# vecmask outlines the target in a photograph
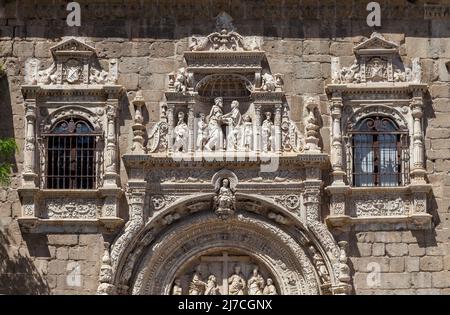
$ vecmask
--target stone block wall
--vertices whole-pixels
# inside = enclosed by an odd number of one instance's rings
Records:
[[[263,49],[272,72],[284,74],[286,98],[293,119],[300,121],[303,116],[302,94],[320,94],[322,121],[321,133],[324,150],[329,153],[329,129],[330,123],[327,98],[324,91],[325,84],[330,83],[330,61],[332,56],[341,56],[341,66],[349,66],[353,61],[353,46],[373,31],[365,22],[367,14],[364,1],[305,0],[265,1],[145,1],[79,1],[82,5],[82,26],[78,28],[68,27],[65,23],[65,1],[38,1],[19,0],[0,2],[0,62],[5,64],[8,73],[0,81],[0,137],[15,137],[20,149],[13,160],[14,174],[9,187],[0,189],[0,293],[62,293],[93,294],[96,289],[103,245],[103,234],[53,234],[27,235],[20,231],[16,218],[20,216],[21,210],[17,189],[21,185],[22,153],[24,133],[24,107],[20,86],[24,81],[24,66],[26,58],[33,57],[41,59],[43,69],[51,63],[50,47],[60,41],[63,36],[79,36],[96,49],[101,62],[106,65],[107,58],[119,58],[119,83],[127,89],[128,99],[121,103],[120,136],[120,152],[124,153],[132,141],[131,125],[134,112],[131,102],[137,90],[142,90],[146,103],[145,120],[148,128],[159,119],[159,110],[168,81],[168,74],[183,65],[182,52],[188,49],[188,36],[196,34],[207,35],[214,29],[214,18],[220,11],[227,11],[234,19],[233,23],[242,35],[261,36]],[[372,294],[427,293],[450,294],[450,142],[450,33],[448,17],[425,19],[425,1],[417,1],[413,4],[399,0],[379,1],[382,8],[382,27],[375,29],[387,38],[400,44],[401,57],[409,64],[412,57],[420,57],[424,82],[429,84],[429,96],[427,100],[425,133],[428,180],[433,186],[429,212],[434,216],[434,228],[429,231],[383,231],[384,227],[369,231],[334,232],[338,239],[347,239],[350,243],[350,257],[355,294]],[[68,276],[79,264],[82,286],[69,286]],[[374,286],[377,275],[370,274],[375,264],[379,265],[381,280]],[[122,184],[127,182],[125,170],[121,167]]]

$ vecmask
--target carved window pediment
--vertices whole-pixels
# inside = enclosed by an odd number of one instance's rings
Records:
[[[418,58],[413,59],[410,67],[404,65],[399,55],[399,47],[396,43],[386,40],[380,33],[373,33],[370,38],[366,40],[354,47],[355,60],[352,65],[345,67],[341,67],[339,58],[332,58],[332,80],[333,84],[370,84],[410,82],[415,83],[420,83],[421,79],[421,68]]]
[[[40,60],[32,58],[26,61],[26,83],[32,85],[68,85],[72,86],[81,85],[90,85],[115,84],[117,80],[117,60],[111,59],[109,63],[109,69],[103,69],[96,58],[96,53],[94,48],[75,38],[70,38],[50,48],[53,58],[53,64],[48,68],[40,71]]]

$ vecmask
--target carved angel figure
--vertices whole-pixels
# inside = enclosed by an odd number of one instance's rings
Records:
[[[244,293],[246,289],[246,282],[241,272],[241,268],[239,265],[235,265],[234,270],[234,274],[230,276],[228,280],[229,286],[229,294],[232,295],[244,295]]]
[[[177,152],[181,151],[184,152],[186,151],[188,144],[188,138],[189,130],[187,125],[184,120],[184,116],[185,116],[184,112],[179,112],[178,115],[178,123],[177,125],[174,129],[175,140],[174,145],[174,151]]]
[[[262,276],[259,273],[258,267],[255,267],[252,272],[252,276],[249,278],[248,283],[248,294],[251,295],[262,295],[264,286],[264,280]]]

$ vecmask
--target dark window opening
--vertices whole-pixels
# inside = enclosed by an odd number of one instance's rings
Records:
[[[93,132],[93,128],[85,121],[80,119],[71,118],[68,120],[61,121],[52,129],[51,133],[44,135],[47,142],[46,177],[46,188],[51,189],[92,189],[96,188],[97,182],[97,151],[96,149],[99,135]]]

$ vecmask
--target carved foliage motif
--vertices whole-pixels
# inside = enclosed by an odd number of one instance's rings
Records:
[[[397,195],[382,194],[384,195],[367,193],[367,194],[360,195],[353,197],[354,207],[357,216],[382,216],[403,215],[407,214],[405,210],[405,206],[402,198]]]
[[[59,198],[57,199],[50,199],[45,201],[45,207],[47,214],[50,219],[64,219],[68,218],[75,219],[95,219],[100,209],[97,199],[85,199]]]

